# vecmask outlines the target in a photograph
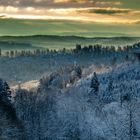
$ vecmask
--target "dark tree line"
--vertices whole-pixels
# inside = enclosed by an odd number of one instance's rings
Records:
[[[134,43],[136,44],[121,47],[117,46],[119,47],[111,46],[103,46],[99,44],[86,46],[82,46],[81,44],[76,44],[76,47],[72,49],[68,49],[64,48],[59,50],[45,49],[26,50],[16,50],[6,51],[2,51],[2,49],[0,49],[0,56],[14,57],[23,56],[42,56],[50,54],[61,54],[59,53],[68,54],[66,53],[83,54],[92,53],[96,54],[101,55],[112,53],[114,52],[115,53],[123,53],[134,52],[132,51],[136,50],[140,48],[140,43]]]
[[[140,48],[140,43],[136,43],[132,45],[129,45],[121,47],[117,46],[119,47],[113,46],[103,46],[98,44],[94,45],[84,46],[83,47],[79,44],[77,44],[75,49],[73,49],[73,52],[76,53],[83,53],[81,52],[86,53],[90,53],[92,52],[100,54],[108,53],[119,52],[132,52],[132,51]]]

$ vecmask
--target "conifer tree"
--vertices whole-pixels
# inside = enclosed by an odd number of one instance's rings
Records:
[[[6,83],[8,82],[6,82],[1,79],[0,80],[0,101],[5,101],[3,102],[10,103],[11,101],[11,91],[8,84]]]
[[[92,91],[96,93],[99,91],[99,86],[100,84],[98,80],[96,72],[94,72],[94,76],[92,78],[90,88],[92,88]]]
[[[110,92],[112,92],[114,88],[113,85],[113,81],[112,77],[109,77],[108,90]]]

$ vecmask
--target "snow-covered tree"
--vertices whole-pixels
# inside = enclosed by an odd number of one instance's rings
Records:
[[[112,92],[114,88],[113,84],[113,80],[111,76],[109,77],[108,88],[107,89],[110,94]]]
[[[81,67],[77,65],[78,66],[74,66],[76,67],[74,68],[78,78],[81,78],[82,76],[82,71]]]
[[[0,80],[0,101],[3,101],[7,103],[7,104],[11,102],[11,91],[9,85],[6,83],[8,82],[6,82],[1,79]]]
[[[94,72],[94,74],[91,80],[91,83],[90,87],[92,90],[92,92],[97,93],[98,93],[99,89],[100,82],[99,84],[98,78],[96,72]]]

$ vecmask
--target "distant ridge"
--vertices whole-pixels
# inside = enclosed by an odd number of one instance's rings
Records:
[[[132,45],[132,44],[140,42],[140,37],[118,37],[86,37],[73,35],[69,36],[53,35],[30,35],[26,36],[1,36],[0,39],[0,48],[4,50],[13,50],[18,49],[16,50],[33,49],[42,49],[46,48],[59,50],[58,49],[66,48],[68,49],[75,48],[76,44],[81,44],[81,46],[87,46],[92,45],[99,44],[103,46],[112,46],[112,45],[117,47],[120,46]]]
[[[140,38],[139,36],[134,36],[136,37],[132,36],[133,37],[129,36],[123,36],[109,37],[86,37],[74,35],[65,36],[61,35],[30,35],[16,36],[7,35],[5,36],[0,36],[0,38],[11,38],[9,37],[13,38],[11,37],[16,38],[32,38],[33,37],[38,38],[42,37],[40,38],[70,38],[85,39],[107,39],[111,38],[116,39],[114,38],[119,39],[123,39],[121,38],[125,39],[136,38]]]

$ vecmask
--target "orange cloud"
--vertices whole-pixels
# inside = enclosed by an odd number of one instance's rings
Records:
[[[54,0],[54,3],[65,3],[70,2],[75,3],[73,2],[80,3],[87,3],[89,1],[85,0]]]

